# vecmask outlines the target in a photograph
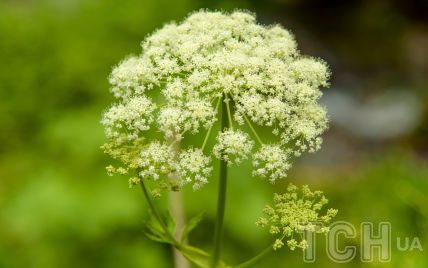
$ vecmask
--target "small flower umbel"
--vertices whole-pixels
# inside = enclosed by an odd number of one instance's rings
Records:
[[[253,142],[250,138],[249,135],[239,130],[235,131],[230,129],[226,129],[217,136],[217,142],[214,147],[213,150],[214,155],[219,159],[225,161],[229,164],[227,165],[238,164],[249,157],[248,156],[251,151],[253,146]]]
[[[284,239],[291,250],[298,248],[307,249],[307,242],[303,237],[303,232],[308,232],[325,233],[329,231],[328,225],[333,217],[337,214],[337,209],[327,209],[325,215],[321,215],[322,209],[329,202],[321,191],[311,191],[308,186],[302,186],[300,189],[292,184],[287,187],[287,192],[283,194],[274,194],[274,206],[267,206],[262,210],[265,216],[260,218],[256,223],[258,226],[268,228],[270,233],[277,237],[273,246],[274,250],[281,248],[284,244]]]

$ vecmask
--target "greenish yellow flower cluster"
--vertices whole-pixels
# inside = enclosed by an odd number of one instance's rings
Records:
[[[264,215],[255,223],[261,227],[268,228],[270,233],[277,237],[273,246],[276,251],[284,245],[284,239],[291,250],[298,248],[306,249],[308,245],[303,236],[303,232],[325,233],[329,231],[328,225],[331,220],[337,213],[337,209],[327,209],[324,215],[321,214],[323,207],[329,202],[321,191],[311,191],[308,186],[302,186],[300,189],[292,184],[287,187],[287,192],[283,194],[274,194],[274,202],[273,206],[266,206],[263,211]]]

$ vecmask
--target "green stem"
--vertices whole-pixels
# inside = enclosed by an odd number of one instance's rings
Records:
[[[254,135],[260,144],[261,145],[263,145],[263,143],[261,139],[254,128],[251,122],[245,115],[244,113],[243,115],[244,119]],[[231,95],[231,97],[236,103],[236,101],[233,95]]]
[[[171,241],[176,248],[181,248],[181,245],[176,240],[170,232],[167,227],[167,226],[161,217],[156,207],[153,203],[148,192],[147,187],[146,187],[143,179],[141,179],[141,183],[140,184],[144,194],[146,200],[152,212],[156,219],[159,223],[164,231],[168,236]]]
[[[254,267],[254,263],[255,264],[261,259],[271,252],[273,249],[272,245],[271,245],[265,249],[260,253],[254,257],[238,265],[232,267],[235,268],[239,268]]]
[[[231,110],[229,104],[230,100],[227,94],[225,94],[225,101],[227,109],[227,114],[229,122],[230,127],[233,131],[233,125],[232,121]]]
[[[212,130],[213,124],[209,127],[209,128],[204,139],[203,143],[201,147],[202,152],[203,151],[205,147],[209,137]],[[220,102],[222,98],[220,96],[219,98],[216,105],[215,109],[216,113],[217,113],[219,105]]]
[[[263,145],[263,143],[260,138],[259,136],[252,125],[248,118],[244,115],[243,116],[247,124],[250,128],[256,138],[260,144],[261,145]]]
[[[220,259],[223,232],[224,218],[226,197],[227,183],[227,162],[223,160],[220,160],[220,166],[219,189],[218,193],[217,214],[215,227],[214,242],[214,250],[212,258],[212,268],[216,268],[218,266]],[[221,123],[221,129],[227,128],[229,124],[228,120],[227,111],[227,106],[223,102],[222,106]]]

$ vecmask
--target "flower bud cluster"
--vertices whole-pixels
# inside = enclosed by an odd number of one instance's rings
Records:
[[[275,250],[281,248],[284,244],[284,239],[292,251],[297,248],[306,249],[308,245],[302,234],[305,232],[325,233],[329,231],[328,225],[332,218],[335,217],[338,211],[335,209],[328,209],[322,214],[323,208],[328,202],[321,191],[311,191],[308,186],[297,187],[290,183],[285,194],[274,194],[274,202],[273,206],[266,206],[263,210],[264,216],[258,219],[256,224],[261,227],[267,228],[271,234],[275,236],[276,240],[273,246]]]

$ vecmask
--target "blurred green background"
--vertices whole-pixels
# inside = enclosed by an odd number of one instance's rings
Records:
[[[309,183],[313,189],[322,189],[330,199],[330,205],[341,210],[336,220],[347,220],[359,226],[362,221],[390,221],[392,225],[392,261],[388,263],[361,263],[358,258],[347,264],[336,264],[326,257],[324,244],[319,241],[316,264],[303,264],[301,251],[291,252],[285,248],[263,260],[257,267],[428,267],[428,255],[417,250],[406,252],[397,251],[396,237],[419,237],[424,249],[428,248],[428,0],[391,1],[383,0],[340,1],[302,0],[243,1],[157,0],[91,0],[0,0],[0,267],[10,268],[55,267],[172,267],[171,248],[149,241],[142,232],[142,225],[147,216],[147,207],[138,188],[129,189],[126,178],[106,176],[104,167],[110,162],[98,147],[104,142],[103,130],[99,123],[101,114],[112,101],[107,80],[111,68],[127,55],[140,52],[140,42],[144,36],[169,21],[182,19],[189,11],[202,8],[233,10],[237,8],[255,11],[261,23],[279,22],[295,34],[302,52],[323,58],[332,66],[333,78],[322,100],[329,109],[331,125],[321,152],[303,158],[296,164],[287,181],[274,186],[250,176],[249,163],[233,170],[227,203],[224,258],[230,263],[237,263],[251,256],[268,245],[272,239],[254,224],[263,206],[270,202],[273,191],[281,192],[289,180],[298,184]],[[210,250],[214,220],[217,182],[213,180],[208,186],[196,193],[186,192],[185,205],[189,216],[206,210],[206,218],[190,237],[191,242]],[[349,245],[359,245],[359,238],[345,241]]]

